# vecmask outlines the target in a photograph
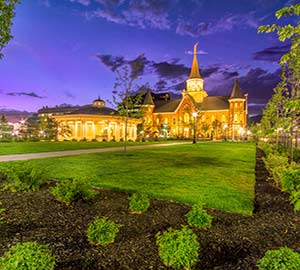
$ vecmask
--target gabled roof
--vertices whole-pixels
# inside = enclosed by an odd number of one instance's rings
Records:
[[[105,107],[94,107],[91,105],[85,105],[87,106],[82,106],[82,107],[76,110],[75,110],[68,114],[79,114],[96,115],[118,115],[118,112],[115,110],[111,108]]]
[[[175,112],[179,105],[182,99],[176,99],[174,100],[165,100],[167,101],[159,100],[155,101],[155,106],[154,113],[158,113]]]
[[[224,110],[229,109],[229,107],[228,96],[208,96],[204,98],[203,101],[202,105],[200,106],[201,110],[205,111],[208,110]]]
[[[230,99],[239,98],[244,98],[244,95],[242,93],[241,88],[238,81],[238,78],[236,78],[234,86],[230,96]]]

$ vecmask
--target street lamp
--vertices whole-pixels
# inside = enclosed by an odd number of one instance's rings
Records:
[[[193,144],[196,144],[196,128],[197,120],[196,122],[198,114],[197,112],[193,112],[192,115],[194,119],[194,124],[193,129],[194,127],[193,138]]]

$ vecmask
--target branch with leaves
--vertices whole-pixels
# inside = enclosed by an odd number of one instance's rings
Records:
[[[4,48],[12,38],[11,31],[12,21],[15,15],[15,8],[17,3],[19,3],[19,0],[0,0],[0,60],[3,56],[2,50],[4,49]]]

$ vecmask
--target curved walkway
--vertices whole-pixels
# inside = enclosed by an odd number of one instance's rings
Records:
[[[91,149],[69,150],[63,151],[49,152],[35,153],[23,154],[19,154],[0,156],[0,162],[5,162],[14,161],[25,160],[38,159],[56,157],[69,156],[87,154],[106,152],[121,151],[125,148],[123,146],[121,147],[99,148],[95,149]],[[182,142],[178,143],[174,143],[156,144],[137,146],[127,146],[127,150],[136,149],[142,149],[154,147],[162,147],[176,145],[187,144],[191,144],[191,142]]]

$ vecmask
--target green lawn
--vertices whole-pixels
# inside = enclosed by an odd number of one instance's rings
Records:
[[[210,208],[215,208],[245,214],[251,214],[253,209],[255,174],[255,145],[251,143],[208,142],[203,143],[156,148],[151,148],[140,150],[129,150],[127,157],[120,152],[101,153],[77,156],[36,160],[31,161],[32,163],[45,168],[48,177],[59,179],[78,176],[88,176],[93,185],[117,190],[143,192],[155,198],[163,198],[192,204],[202,201]]]
[[[125,144],[122,142],[80,142],[66,141],[62,142],[52,141],[54,142],[48,141],[42,142],[38,141],[36,142],[0,142],[0,155],[20,154],[31,153],[45,152],[60,151],[70,150],[83,149],[99,148],[112,147],[122,146]],[[162,143],[161,142],[154,142],[128,142],[128,145],[142,145],[147,144]]]

